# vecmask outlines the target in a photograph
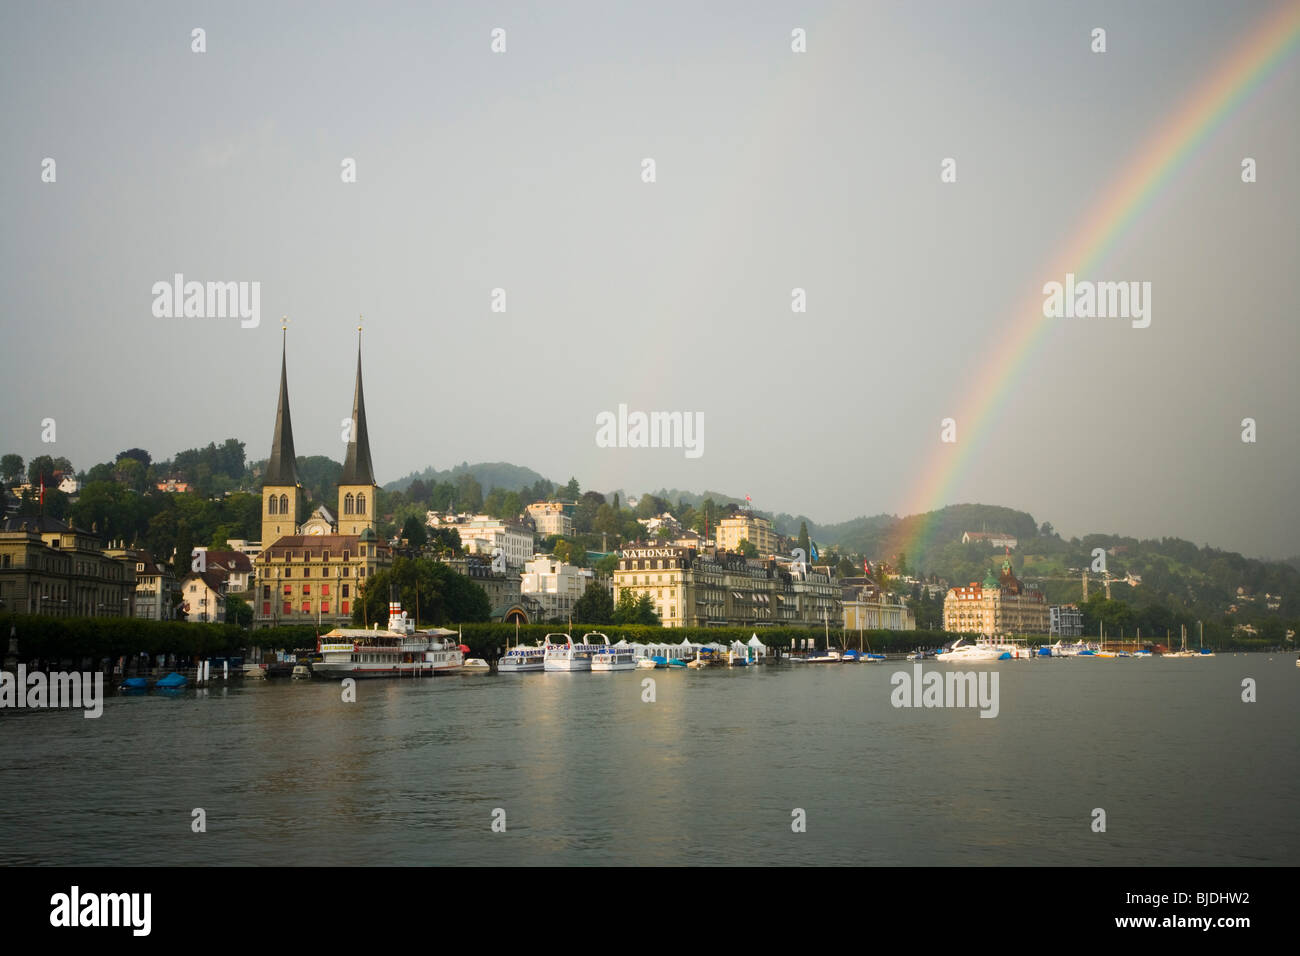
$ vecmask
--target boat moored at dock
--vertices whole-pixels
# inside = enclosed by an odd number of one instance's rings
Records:
[[[1033,655],[1028,647],[1020,644],[998,642],[991,639],[982,639],[972,643],[963,638],[959,638],[935,656],[935,660],[946,663],[982,662],[1019,659],[1029,660]]]
[[[544,649],[544,670],[548,672],[563,672],[590,671],[592,667],[592,655],[603,649],[603,645],[580,643],[575,643],[570,634],[558,633],[546,634]]]
[[[543,643],[531,646],[516,646],[508,649],[506,653],[498,663],[498,674],[540,672],[544,670],[544,661],[546,649]]]
[[[609,644],[608,637],[598,632],[590,632],[584,636],[584,644],[591,638],[599,637],[604,639],[604,645],[592,655],[590,668],[594,672],[609,672],[635,670],[637,666],[637,659],[634,647],[624,642],[617,645]]]
[[[453,631],[439,629],[418,631],[397,602],[389,604],[388,628],[384,631],[347,628],[334,629],[320,638],[318,651],[322,659],[312,664],[312,674],[325,678],[427,676],[458,672],[464,664],[463,653]]]

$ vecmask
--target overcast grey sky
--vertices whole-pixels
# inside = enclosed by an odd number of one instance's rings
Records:
[[[503,459],[596,489],[713,488],[825,522],[911,508],[933,462],[941,419],[966,412],[975,372],[1014,331],[1061,251],[1162,125],[1278,3],[568,3],[540,4],[5,4],[0,33],[4,326],[1,451],[64,454],[82,469],[136,445],[158,457],[234,435],[255,459],[269,454],[279,370],[279,315],[289,313],[289,381],[298,454],[344,455],[338,422],[350,412],[356,316],[366,314],[365,367],[373,458],[381,482],[427,466]],[[1300,64],[1294,54],[1201,145],[1089,278],[1153,283],[1151,327],[1114,319],[1060,320],[1020,374],[947,499],[1023,507],[1068,535],[1098,531],[1179,536],[1264,556],[1300,553],[1297,287]],[[261,326],[245,330],[236,319],[154,318],[152,286],[180,271],[187,279],[261,282]],[[618,407],[704,413],[704,451],[597,448],[595,416]],[[40,421],[57,419],[57,445],[40,445]],[[939,183],[940,160],[957,158],[958,182]],[[1258,160],[1258,183],[1239,181],[1243,156]],[[808,313],[791,313],[791,288],[807,289]],[[1107,29],[1107,53],[1090,52],[1090,30]],[[1258,443],[1239,440],[1245,416],[1258,420]],[[356,158],[358,182],[340,182],[343,158]],[[41,182],[42,158],[57,160],[57,182]],[[490,51],[492,28],[506,29],[506,53]],[[507,290],[507,312],[490,311],[492,289]],[[791,52],[794,27],[807,30],[807,53]],[[192,28],[205,29],[207,52],[191,53]],[[644,157],[656,160],[657,182],[641,182]]]

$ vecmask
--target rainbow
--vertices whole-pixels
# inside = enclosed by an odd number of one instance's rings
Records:
[[[1229,115],[1257,89],[1293,53],[1300,38],[1300,1],[1282,5],[1242,42],[1216,72],[1192,94],[1162,128],[1147,141],[1123,173],[1106,191],[1107,199],[1084,222],[1067,247],[1043,275],[1059,278],[1069,272],[1086,278]],[[949,504],[952,492],[967,470],[974,450],[995,422],[1020,376],[1059,321],[1043,317],[1041,294],[1022,308],[1008,334],[999,337],[1002,344],[982,367],[986,370],[976,383],[956,418],[959,430],[957,443],[939,445],[924,473],[912,506],[903,513],[918,517],[902,525],[885,549],[889,559],[901,551],[914,556],[927,549],[936,521],[927,515]]]

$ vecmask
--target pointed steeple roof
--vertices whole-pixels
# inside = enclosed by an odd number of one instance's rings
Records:
[[[280,388],[271,454],[264,479],[264,485],[283,486],[293,486],[299,483],[296,467],[296,459],[293,441],[287,385],[287,366],[285,353],[284,332],[282,328],[282,364]]]
[[[351,436],[340,482],[343,485],[375,485],[369,446],[363,394],[360,337],[359,328],[357,369],[351,428]]]

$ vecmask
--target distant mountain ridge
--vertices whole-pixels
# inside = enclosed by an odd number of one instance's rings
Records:
[[[420,472],[415,472],[382,486],[387,491],[405,491],[414,480],[419,479],[428,484],[439,482],[454,482],[461,475],[468,472],[478,481],[485,495],[495,488],[501,488],[507,491],[520,491],[534,485],[539,481],[549,480],[539,473],[529,468],[504,462],[490,462],[471,464],[463,462],[446,470],[439,470],[430,466]],[[564,485],[563,481],[554,484]]]

